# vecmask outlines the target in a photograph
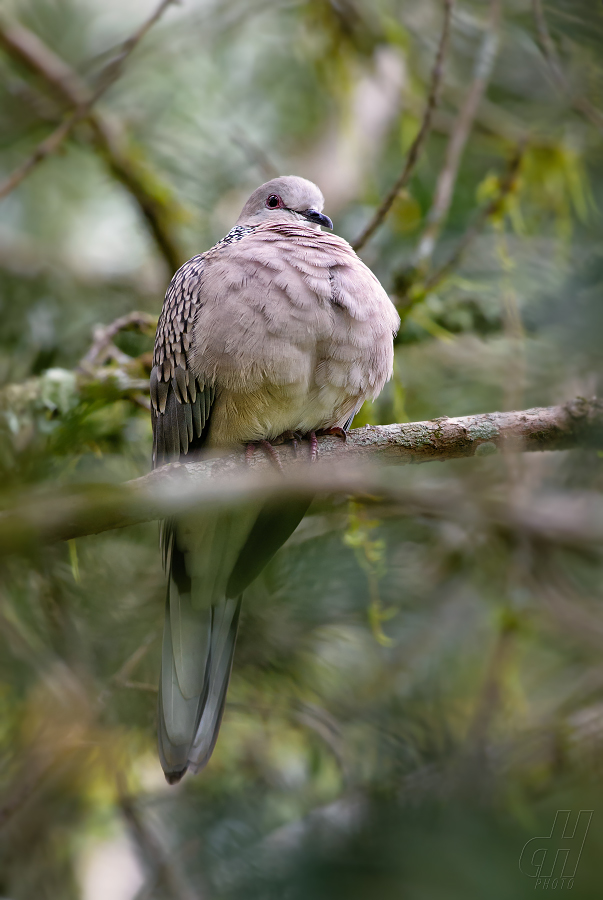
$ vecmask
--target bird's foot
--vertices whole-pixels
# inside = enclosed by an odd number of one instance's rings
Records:
[[[284,432],[280,435],[273,439],[272,444],[277,445],[287,442],[291,442],[293,448],[294,456],[297,457],[297,451],[299,443],[302,439],[302,435],[296,431],[289,430]]]
[[[278,471],[283,472],[283,469],[281,461],[272,443],[266,440],[261,440],[256,442],[249,442],[246,447],[245,460],[247,464],[249,464],[254,454],[256,448],[261,448],[267,457],[276,467]]]
[[[345,442],[347,438],[347,435],[345,430],[339,426],[334,426],[329,428],[321,429],[317,431],[312,431],[309,433],[310,449],[310,461],[315,462],[318,457],[318,436],[336,436],[341,438]]]
[[[303,439],[303,435],[296,431],[286,431],[269,441],[264,439],[254,442],[249,442],[246,447],[245,459],[248,464],[253,456],[256,448],[260,448],[273,463],[279,471],[283,471],[281,460],[275,450],[275,446],[288,442],[292,443],[294,454],[296,458],[299,442]],[[315,462],[318,457],[318,436],[337,436],[345,442],[347,437],[345,430],[337,425],[333,427],[312,431],[307,435],[310,445],[310,462]]]

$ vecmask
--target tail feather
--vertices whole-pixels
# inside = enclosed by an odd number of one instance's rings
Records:
[[[237,636],[242,593],[292,532],[305,513],[308,503],[300,501],[284,506],[273,504],[264,508],[252,505],[230,512],[191,514],[165,525],[163,537],[165,551],[169,561],[169,580],[162,653],[162,668],[160,685],[158,742],[160,758],[168,783],[177,783],[189,768],[196,773],[207,764],[214,748],[222,720]]]
[[[207,694],[207,685],[198,695],[186,698],[183,694],[179,684],[173,651],[169,606],[169,601],[166,607],[162,653],[162,665],[159,694],[159,751],[162,765],[168,779],[179,780],[187,769],[191,737],[198,725]]]
[[[190,754],[190,765],[193,772],[198,772],[207,764],[215,746],[222,720],[235,650],[241,605],[241,597],[237,600],[225,600],[212,609],[212,634],[210,648],[209,690]]]
[[[169,613],[165,623],[159,703],[159,754],[168,781],[173,784],[182,777],[189,767],[196,772],[203,768],[209,760],[217,739],[223,714],[236,643],[241,604],[239,600],[224,600],[212,607],[210,614],[209,653],[196,655],[206,661],[202,692],[189,698],[184,695],[175,665]]]
[[[162,654],[162,667],[159,700],[159,753],[167,780],[171,783],[178,781],[190,767],[197,771],[208,761],[216,741],[223,713],[236,641],[241,600],[225,598],[225,581],[257,515],[256,508],[212,515],[183,517],[173,524],[164,539],[169,540],[169,577]]]
[[[207,676],[207,661],[209,656],[211,627],[207,611],[193,609],[191,592],[180,593],[172,582],[170,586],[169,609],[171,647],[178,686],[184,698],[190,699],[202,695]]]

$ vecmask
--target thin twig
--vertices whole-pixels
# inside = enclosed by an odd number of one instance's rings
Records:
[[[132,681],[130,677],[139,663],[145,656],[154,640],[157,638],[157,633],[154,631],[148,634],[137,648],[128,658],[114,675],[110,678],[108,683],[104,689],[99,693],[98,702],[101,706],[105,704],[115,687],[135,687],[141,689],[140,685],[144,685],[147,689],[152,688],[156,693],[157,687],[155,686],[145,685],[145,683]]]
[[[105,67],[100,77],[101,86],[104,81],[107,87],[116,80],[121,74],[125,62],[139,43],[146,35],[153,26],[157,23],[169,6],[179,2],[179,0],[161,0],[155,10],[149,18],[143,22],[137,31],[122,43],[120,51],[117,54]]]
[[[94,101],[91,99],[88,103],[71,113],[55,131],[37,146],[33,154],[19,166],[11,174],[0,186],[0,199],[4,198],[16,188],[29,174],[40,163],[50,155],[56,152],[74,128],[87,114]]]
[[[526,144],[522,143],[516,150],[508,165],[507,171],[501,182],[497,193],[478,214],[459,241],[456,248],[445,263],[425,280],[421,292],[423,296],[432,291],[455,270],[469,247],[480,233],[488,220],[499,211],[506,198],[515,188]]]
[[[130,396],[131,401],[141,408],[150,413],[152,409],[150,398],[144,394],[140,393],[135,393]]]
[[[294,720],[315,733],[332,753],[341,772],[345,784],[349,783],[352,774],[345,753],[345,745],[340,724],[325,708],[313,703],[300,701],[297,709],[294,713]]]
[[[492,0],[488,19],[475,66],[473,80],[457,119],[447,147],[444,165],[439,175],[431,208],[427,218],[427,224],[419,241],[415,257],[415,267],[421,272],[425,272],[429,265],[438,237],[449,211],[463,153],[483,96],[489,81],[498,47],[498,29],[501,11],[501,0]]]
[[[592,599],[585,596],[578,591],[559,562],[557,555],[553,555],[549,548],[539,545],[533,568],[527,581],[529,589],[540,599],[543,609],[554,623],[568,637],[574,636],[582,643],[588,645],[600,654],[603,643],[603,623],[592,604]],[[591,600],[591,603],[585,603],[584,600]]]
[[[120,688],[125,688],[149,693],[158,694],[158,685],[145,682],[127,680],[125,681],[120,681],[117,686]]]
[[[156,317],[142,311],[133,311],[116,319],[111,324],[95,326],[93,334],[93,342],[90,348],[77,366],[78,371],[89,371],[91,367],[102,365],[106,360],[106,354],[116,335],[122,331],[134,326],[144,333],[151,333],[155,329],[157,322]]]
[[[517,642],[517,624],[510,616],[499,625],[497,638],[490,659],[488,668],[476,706],[473,718],[468,728],[466,739],[466,752],[470,760],[475,760],[475,754],[483,753],[491,725],[502,704],[503,699],[502,694],[505,678],[513,659],[513,655]]]
[[[21,25],[0,23],[0,42],[11,55],[45,81],[57,96],[73,108],[66,118],[6,180],[0,186],[0,200],[16,188],[35,167],[50,155],[57,151],[76,126],[84,119],[91,125],[94,144],[115,176],[135,198],[170,269],[175,269],[183,262],[183,256],[167,224],[167,210],[165,201],[157,199],[157,191],[151,192],[148,187],[149,173],[143,170],[139,161],[130,157],[120,145],[114,130],[101,114],[92,109],[96,102],[121,75],[126,61],[135,48],[168,7],[177,0],[162,0],[151,17],[121,46],[121,50],[107,65],[99,77],[96,89],[92,93],[76,73],[34,34]]]
[[[87,116],[96,102],[121,75],[125,61],[152,26],[175,0],[162,0],[153,14],[123,46],[121,51],[102,71],[96,89],[90,94],[62,61],[58,60],[40,40],[22,27],[14,26],[2,29],[2,44],[39,70],[45,71],[49,82],[75,103],[75,108],[53,133],[40,143],[32,155],[19,166],[0,186],[0,200],[20,184],[29,173],[49,155],[55,152],[77,124]]]
[[[144,863],[146,868],[150,871],[150,878],[154,884],[161,883],[166,888],[172,900],[199,900],[200,894],[191,888],[179,866],[176,865],[172,854],[165,848],[154,832],[145,821],[139,810],[135,799],[125,789],[122,778],[117,777],[119,806]]]
[[[68,101],[71,106],[81,106],[87,101],[89,92],[77,73],[73,70],[59,57],[33,32],[18,23],[8,23],[3,16],[0,20],[0,45],[22,66],[42,76],[55,95]]]
[[[386,196],[361,234],[352,244],[353,249],[357,252],[361,249],[384,220],[400,193],[407,184],[413,172],[427,137],[431,129],[433,113],[439,102],[444,60],[449,41],[450,25],[454,0],[444,0],[444,22],[435,62],[431,77],[431,83],[428,98],[420,128],[411,146],[402,172]]]
[[[120,683],[128,679],[134,670],[144,657],[148,651],[151,645],[158,635],[156,631],[152,631],[147,635],[139,646],[124,663],[120,669],[111,680],[117,683]]]
[[[603,131],[603,113],[599,110],[585,97],[573,95],[567,79],[564,73],[552,38],[548,28],[541,0],[531,0],[538,38],[544,56],[556,85],[559,90],[569,98],[573,108],[584,116],[594,126]]]
[[[55,761],[51,756],[40,760],[27,759],[27,764],[19,773],[19,777],[13,782],[12,791],[7,799],[0,804],[0,831],[10,822],[13,817],[20,812],[30,799],[38,794],[41,786],[49,774]]]
[[[566,92],[568,85],[560,65],[556,49],[547,25],[541,0],[532,0],[532,6],[538,39],[545,58],[555,81],[560,89]]]
[[[262,147],[254,142],[240,127],[232,131],[231,139],[245,154],[250,164],[258,168],[262,175],[267,180],[271,180],[279,175],[280,171]]]

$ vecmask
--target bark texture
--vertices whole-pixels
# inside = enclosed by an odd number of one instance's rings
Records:
[[[562,406],[454,418],[442,417],[429,421],[352,429],[345,443],[338,437],[320,437],[320,459],[314,466],[307,463],[308,445],[303,441],[296,455],[290,444],[277,448],[284,472],[279,472],[259,449],[247,466],[244,462],[244,452],[182,464],[167,465],[125,484],[84,486],[21,498],[18,507],[0,513],[0,553],[87,535],[172,515],[191,507],[215,508],[232,506],[249,499],[299,497],[324,492],[375,494],[425,511],[441,507],[442,499],[412,497],[397,487],[388,467],[370,465],[371,461],[398,465],[486,456],[499,452],[521,452],[603,447],[603,400],[578,398]],[[578,523],[572,530],[585,540],[589,535],[579,527],[580,513],[571,512]],[[521,521],[529,528],[533,509],[522,510]],[[509,513],[497,511],[495,519],[504,522]],[[563,513],[558,527],[563,531]]]

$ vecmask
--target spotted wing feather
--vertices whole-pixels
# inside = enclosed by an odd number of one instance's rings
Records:
[[[197,313],[202,303],[202,279],[204,264],[204,254],[194,257],[178,270],[168,288],[157,329],[150,382],[153,434],[153,464],[155,468],[179,459],[203,445],[215,392],[213,384],[204,382],[194,375],[190,363],[193,326]]]

